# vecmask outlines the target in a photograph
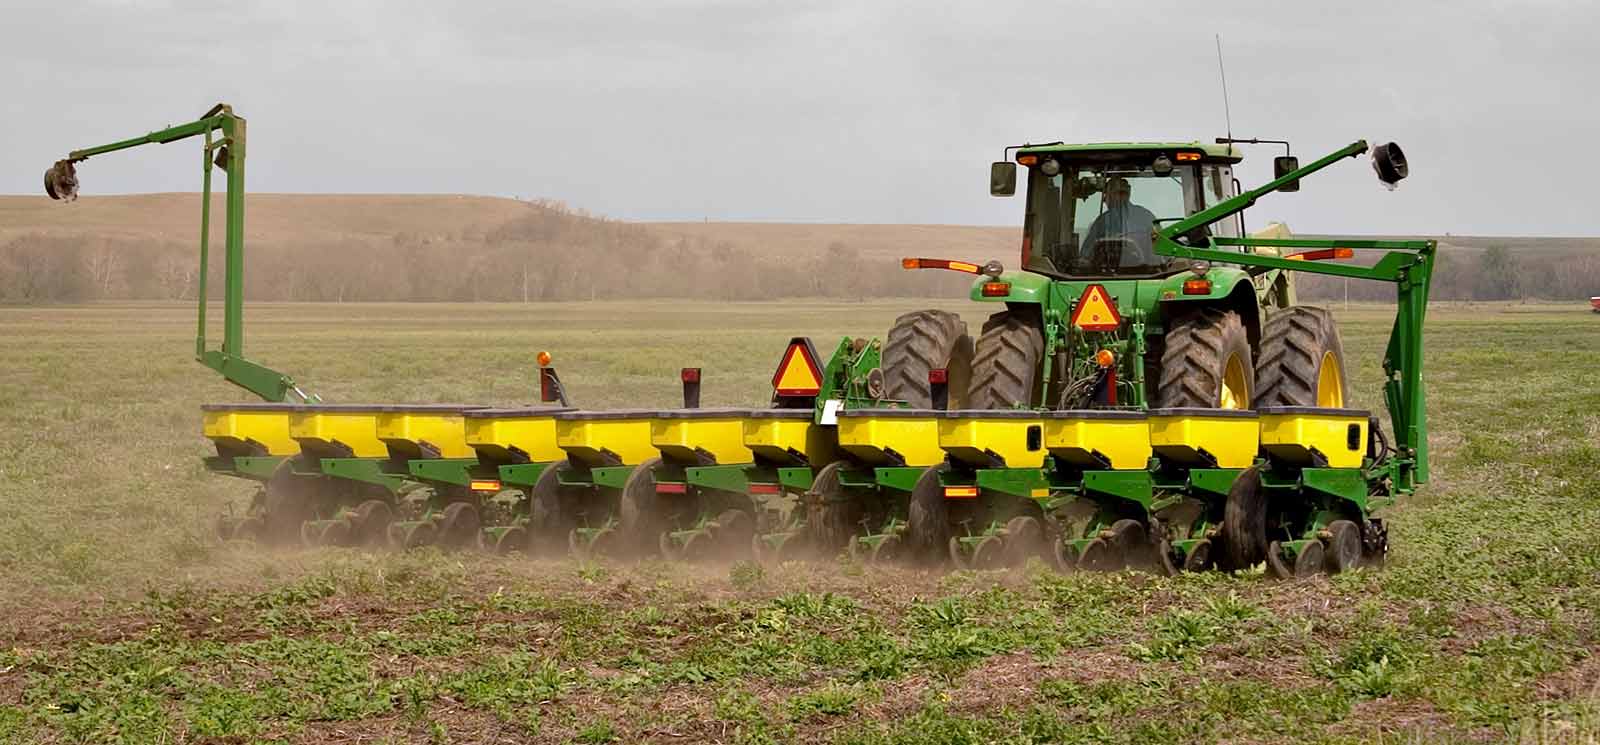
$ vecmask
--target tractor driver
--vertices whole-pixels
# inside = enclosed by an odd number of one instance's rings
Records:
[[[1103,190],[1104,211],[1091,223],[1082,246],[1092,255],[1099,255],[1103,251],[1114,252],[1117,267],[1149,266],[1157,263],[1151,246],[1155,215],[1147,209],[1130,202],[1131,186],[1127,178],[1115,176],[1108,179]]]

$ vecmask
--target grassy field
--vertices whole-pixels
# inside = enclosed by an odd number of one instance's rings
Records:
[[[0,738],[0,742],[835,742],[839,743],[1504,741],[1591,742],[1600,734],[1600,544],[1600,320],[1583,309],[1530,306],[1437,307],[1429,321],[1428,358],[1435,482],[1393,512],[1389,568],[1287,583],[1244,576],[1059,575],[1037,566],[1013,572],[939,574],[838,564],[696,566],[535,561],[421,551],[402,555],[339,550],[279,552],[219,545],[209,534],[212,517],[247,500],[251,486],[204,473],[198,404],[244,398],[192,361],[192,309],[178,305],[0,308]],[[533,355],[551,350],[577,404],[599,407],[673,404],[678,366],[704,367],[706,405],[764,403],[772,367],[790,335],[879,334],[908,303],[251,306],[247,351],[333,401],[525,402],[534,398]],[[1341,315],[1358,405],[1377,405],[1378,359],[1390,322],[1384,308],[1357,308]],[[951,303],[975,329],[983,316],[971,304]]]

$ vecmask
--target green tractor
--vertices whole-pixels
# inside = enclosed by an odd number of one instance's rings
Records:
[[[1157,253],[1155,232],[1241,195],[1233,167],[1243,159],[1234,142],[1256,142],[1223,138],[1216,143],[1163,143],[1047,144],[1016,147],[1014,159],[992,165],[990,194],[1009,197],[1016,192],[1017,164],[1026,167],[1027,189],[1019,268],[937,259],[905,259],[904,268],[941,268],[981,275],[971,289],[971,300],[1006,305],[985,322],[975,344],[959,317],[944,311],[917,311],[897,318],[883,349],[887,396],[925,407],[931,403],[928,371],[946,369],[951,409],[1174,407],[1245,409],[1275,405],[1343,407],[1347,393],[1340,334],[1328,310],[1296,304],[1290,272],[1189,260]],[[1207,239],[1244,239],[1243,215],[1236,212],[1181,237],[1190,245],[1206,245]],[[1274,159],[1278,177],[1299,170],[1295,157]],[[1297,253],[1299,259],[1335,258],[1335,250]],[[1278,253],[1278,249],[1241,247],[1236,250]],[[1276,189],[1297,190],[1296,180]]]

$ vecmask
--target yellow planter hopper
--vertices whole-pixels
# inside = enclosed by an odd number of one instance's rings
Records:
[[[370,404],[307,404],[293,407],[289,422],[289,435],[298,442],[305,453],[320,458],[358,457],[363,458],[383,458],[389,455],[387,447],[377,436],[377,418],[384,405]]]
[[[1148,415],[1152,448],[1159,456],[1186,466],[1204,468],[1246,468],[1252,465],[1259,450],[1259,420],[1256,412],[1249,410],[1194,408],[1152,409]]]
[[[743,444],[743,432],[750,410],[737,408],[687,408],[659,412],[651,425],[651,443],[666,459],[686,464],[739,464],[753,461],[752,451]]]
[[[837,432],[840,447],[861,462],[871,465],[901,465],[917,467],[932,466],[944,462],[946,453],[939,447],[939,411],[926,409],[867,408],[840,410],[837,415]]]
[[[376,423],[378,436],[388,447],[391,456],[404,459],[425,458],[469,458],[474,456],[474,450],[466,444],[464,433],[463,412],[484,407],[458,404],[419,404],[415,405],[393,405],[381,407]]]
[[[542,463],[558,461],[565,457],[565,453],[557,444],[555,414],[573,410],[563,407],[523,407],[519,408],[495,408],[471,410],[462,413],[466,444],[475,451],[480,461],[491,463]]]
[[[1044,421],[1040,412],[1021,410],[957,410],[938,413],[938,445],[953,459],[978,468],[1041,468],[1047,451],[1044,446]]]
[[[1145,412],[1126,410],[1063,410],[1045,413],[1045,446],[1053,456],[1076,467],[1092,469],[1141,470],[1148,468],[1152,452],[1150,426]]]
[[[651,424],[658,411],[642,409],[622,409],[605,411],[568,411],[556,414],[556,443],[571,459],[592,466],[636,465],[656,456],[658,452],[651,443]]]
[[[220,456],[228,457],[265,455],[274,456],[290,456],[300,453],[299,444],[289,435],[289,421],[294,405],[281,403],[243,403],[239,404],[212,404],[202,405],[204,435],[213,442]]]
[[[813,408],[793,409],[772,408],[751,410],[744,422],[743,443],[756,457],[771,463],[805,463],[820,466],[836,460],[837,440],[835,428],[814,424],[815,414]]]
[[[1260,408],[1260,445],[1276,460],[1300,466],[1343,468],[1359,468],[1362,464],[1366,449],[1371,412],[1352,409],[1283,406]]]

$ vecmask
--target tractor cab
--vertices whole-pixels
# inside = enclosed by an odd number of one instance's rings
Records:
[[[1021,261],[1026,270],[1061,279],[1116,278],[1157,278],[1186,269],[1188,263],[1155,253],[1153,235],[1157,228],[1209,208],[1240,193],[1231,168],[1242,158],[1231,146],[1190,143],[1110,143],[1075,145],[1063,144],[1025,146],[1017,150],[1015,162],[1027,168],[1026,208]],[[1236,216],[1210,225],[1211,236],[1235,238],[1242,236],[1242,220]],[[1013,173],[1009,179],[997,172],[990,186],[999,195],[1007,180],[1015,190],[1015,166],[1001,162]]]

